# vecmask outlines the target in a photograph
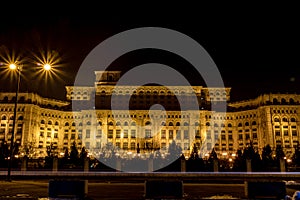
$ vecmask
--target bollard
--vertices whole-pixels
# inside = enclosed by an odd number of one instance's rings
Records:
[[[52,171],[57,172],[58,170],[58,159],[59,158],[55,157],[53,159]]]
[[[150,158],[148,161],[148,172],[153,172],[153,158]]]
[[[218,161],[219,160],[215,159],[213,161],[213,168],[214,172],[218,172]]]
[[[181,161],[181,172],[186,172],[186,162],[185,158],[182,158]]]
[[[121,160],[122,159],[118,158],[116,160],[116,170],[117,172],[121,172]]]
[[[22,159],[21,166],[21,171],[26,171],[27,169],[27,158],[25,155]]]
[[[83,168],[84,172],[87,172],[88,174],[89,170],[89,158],[84,158],[84,164]],[[84,191],[87,196],[88,193],[88,180],[84,180]]]
[[[246,159],[246,166],[247,172],[252,172],[251,159]]]
[[[285,163],[286,165],[285,160],[286,159],[281,158],[280,161],[280,172],[286,172],[286,168]]]

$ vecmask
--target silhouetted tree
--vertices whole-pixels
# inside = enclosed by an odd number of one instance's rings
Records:
[[[70,159],[71,163],[76,164],[74,165],[78,164],[78,153],[79,155],[78,151],[75,140],[72,144],[70,154]]]
[[[196,144],[194,144],[192,151],[188,160],[187,161],[187,171],[204,171],[205,165],[203,159],[199,157],[197,145],[196,147]]]
[[[299,166],[300,164],[300,152],[299,141],[295,147],[295,154],[294,152],[292,159],[293,157],[293,163],[297,166]]]
[[[272,150],[269,144],[267,144],[264,148],[263,146],[262,157],[262,167],[264,171],[268,171],[272,170],[269,168],[273,167],[274,161],[272,155]]]
[[[233,166],[233,170],[236,171],[246,171],[246,167],[245,158],[243,157],[243,153],[241,149],[238,149],[236,153],[236,155]]]

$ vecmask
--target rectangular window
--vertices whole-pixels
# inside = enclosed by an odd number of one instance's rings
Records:
[[[200,131],[201,130],[195,130],[195,137],[196,139],[200,139],[201,138]]]
[[[284,130],[284,136],[288,136],[288,130]]]
[[[184,139],[189,139],[189,135],[188,130],[184,130]]]
[[[85,142],[85,148],[88,148],[86,149],[90,148],[90,142]]]
[[[226,135],[222,134],[221,137],[222,140],[226,140]]]
[[[68,139],[68,134],[64,134],[64,139]]]
[[[184,143],[184,150],[188,150],[189,148],[189,143]]]
[[[121,130],[116,130],[116,138],[120,138],[121,136]]]
[[[44,132],[40,132],[40,137],[44,137]]]
[[[228,135],[228,139],[231,140],[233,139],[233,137],[230,133],[230,135]]]
[[[99,149],[101,148],[101,143],[100,142],[96,142],[96,148]]]
[[[131,142],[131,147],[130,145],[131,150],[135,150],[135,143],[133,142]]]
[[[113,130],[108,130],[108,138],[113,138]]]
[[[78,135],[78,139],[82,139],[82,134],[80,132]]]
[[[212,147],[211,143],[207,143],[207,149],[209,152],[212,148]]]
[[[128,144],[129,143],[125,142],[123,144],[123,149],[126,150],[128,149]]]
[[[128,130],[123,130],[123,138],[128,138]]]
[[[243,135],[241,134],[239,134],[239,140],[243,140]]]
[[[165,139],[166,137],[166,130],[161,130],[161,139]]]
[[[206,132],[206,137],[207,139],[211,139],[211,132],[209,131]]]
[[[75,134],[71,134],[71,139],[75,139]]]
[[[245,137],[246,135],[246,140],[250,139],[250,134],[246,134]]]
[[[136,130],[131,130],[131,138],[136,138]]]
[[[297,131],[296,130],[292,130],[292,136],[297,136]]]
[[[280,136],[280,131],[279,130],[275,130],[275,136]]]
[[[51,137],[51,132],[47,132],[47,137]]]
[[[145,132],[145,138],[151,138],[151,129],[146,129]]]
[[[90,129],[87,129],[86,132],[86,138],[90,138]]]
[[[54,138],[58,138],[58,133],[56,131],[54,134]]]
[[[96,138],[101,138],[102,136],[102,130],[100,129],[101,130],[97,130],[97,133]]]
[[[253,133],[253,139],[257,139],[257,133]]]
[[[173,130],[169,130],[169,139],[172,140],[173,138]]]
[[[181,139],[181,132],[182,131],[178,130],[176,132],[176,139],[179,140]]]

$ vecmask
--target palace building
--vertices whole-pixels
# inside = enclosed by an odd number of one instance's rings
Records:
[[[137,86],[127,85],[116,85],[121,75],[121,71],[98,71],[94,73],[96,79],[94,87],[76,86],[66,86],[66,101],[45,98],[35,93],[19,93],[18,100],[15,133],[15,143],[20,144],[20,151],[34,157],[41,157],[46,156],[46,149],[50,147],[59,155],[71,147],[74,141],[79,149],[85,147],[89,152],[98,153],[108,144],[112,144],[122,152],[136,153],[138,149],[140,153],[157,150],[166,152],[170,143],[174,141],[181,148],[184,155],[188,156],[195,145],[197,147],[201,156],[206,155],[214,148],[219,155],[229,155],[247,146],[251,142],[259,152],[268,143],[273,149],[278,145],[282,146],[287,156],[292,154],[299,141],[300,95],[294,94],[263,94],[254,99],[237,102],[230,102],[230,88],[208,88],[200,86],[172,86],[150,85]],[[0,138],[1,144],[6,143],[10,144],[10,139],[12,134],[13,114],[15,98],[15,93],[0,93]],[[218,109],[226,106],[226,110]]]

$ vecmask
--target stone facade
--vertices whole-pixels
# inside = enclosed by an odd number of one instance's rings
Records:
[[[16,143],[21,144],[21,153],[26,151],[32,156],[46,156],[46,147],[52,145],[55,152],[59,155],[75,141],[78,148],[85,147],[90,151],[97,154],[109,143],[128,154],[140,152],[145,153],[156,150],[166,152],[170,143],[174,141],[181,147],[184,154],[188,156],[194,146],[198,147],[200,155],[205,156],[214,148],[221,155],[229,155],[247,146],[251,142],[260,152],[264,146],[268,144],[273,148],[280,144],[288,156],[292,154],[299,141],[299,129],[300,95],[294,94],[263,94],[254,99],[240,102],[230,102],[230,88],[207,88],[200,86],[166,86],[150,85],[142,86],[120,85],[115,86],[120,76],[120,71],[96,72],[96,81],[94,87],[72,86],[66,86],[67,101],[60,101],[53,99],[48,99],[32,93],[19,93],[17,112],[17,119],[15,135]],[[0,115],[1,119],[0,132],[0,141],[10,143],[14,102],[14,93],[0,93]],[[217,110],[225,106],[227,110]]]

